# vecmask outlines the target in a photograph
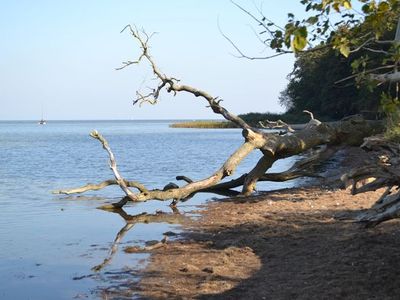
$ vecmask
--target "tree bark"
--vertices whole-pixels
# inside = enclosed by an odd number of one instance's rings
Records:
[[[261,178],[272,165],[275,161],[276,160],[273,156],[269,156],[267,152],[267,155],[265,155],[261,158],[253,169],[247,175],[244,180],[242,192],[243,195],[250,195],[255,189],[257,181]]]

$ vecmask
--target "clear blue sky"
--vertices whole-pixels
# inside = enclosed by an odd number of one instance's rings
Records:
[[[135,24],[149,32],[159,32],[152,40],[152,55],[166,74],[179,78],[185,83],[205,90],[224,99],[223,105],[235,113],[276,111],[283,111],[278,102],[279,92],[287,85],[286,76],[292,69],[293,59],[290,55],[271,60],[250,61],[233,57],[234,50],[219,33],[217,23],[218,17],[222,28],[243,50],[250,54],[259,55],[263,49],[249,26],[255,24],[227,0],[149,0],[145,1],[127,0],[112,1],[98,0],[35,0],[2,0],[0,6],[0,120],[40,119],[42,105],[46,119],[163,119],[186,118],[215,118],[214,114],[207,109],[205,101],[182,94],[175,97],[163,95],[161,102],[156,106],[145,105],[140,108],[131,106],[136,90],[147,79],[147,85],[151,84],[152,75],[148,65],[134,66],[121,71],[115,71],[122,61],[135,59],[138,54],[138,44],[126,33],[120,35],[120,31],[126,24]],[[264,15],[283,23],[289,11],[296,12],[300,6],[296,0],[264,1]],[[252,10],[255,2],[241,0],[240,4]]]

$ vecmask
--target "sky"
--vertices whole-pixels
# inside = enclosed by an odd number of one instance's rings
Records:
[[[253,32],[258,29],[255,23],[228,0],[120,0],[116,1],[96,0],[34,0],[0,0],[0,120],[40,120],[42,111],[47,120],[120,119],[208,119],[219,118],[207,107],[205,101],[187,94],[179,94],[174,97],[166,93],[162,94],[160,102],[156,105],[131,106],[137,89],[144,89],[155,84],[149,64],[134,65],[119,71],[115,70],[123,61],[136,59],[140,53],[138,44],[127,32],[119,33],[126,24],[133,24],[149,33],[156,32],[151,41],[151,55],[165,74],[179,79],[184,83],[204,90],[223,99],[222,105],[235,114],[251,112],[279,112],[284,110],[278,103],[279,94],[287,84],[286,76],[292,70],[294,59],[292,54],[273,59],[252,61],[235,57],[235,50],[221,35],[217,24],[244,51],[250,55],[259,56],[267,53]],[[282,25],[286,21],[287,13],[301,11],[301,6],[297,0],[269,0],[262,1],[238,0],[239,4],[256,13],[255,6],[262,6],[265,15]]]

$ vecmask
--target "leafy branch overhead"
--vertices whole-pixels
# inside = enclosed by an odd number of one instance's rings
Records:
[[[380,65],[385,66],[390,65],[393,71],[398,66],[400,57],[399,44],[395,42],[395,31],[400,17],[400,2],[396,0],[318,0],[300,0],[306,14],[305,18],[299,19],[292,13],[288,13],[288,19],[286,24],[278,24],[269,18],[259,9],[255,14],[236,3],[231,1],[254,20],[259,28],[258,34],[263,44],[275,51],[276,55],[261,58],[268,58],[289,53],[297,53],[316,51],[326,48],[333,49],[345,57],[349,57],[353,53],[363,51],[374,55],[374,64],[376,64],[376,54],[379,54]],[[367,53],[361,58],[359,63],[355,62],[354,67],[355,72],[362,74],[369,69],[369,57]],[[243,54],[239,49],[240,57],[252,58],[251,56]],[[229,42],[238,50],[239,48],[228,38]],[[397,80],[397,78],[378,78],[386,80]],[[397,34],[400,41],[400,29]],[[392,34],[388,38],[388,33]]]
[[[320,1],[312,0],[301,0],[300,2],[305,6],[305,10],[308,15],[305,19],[297,19],[293,13],[288,13],[288,22],[284,25],[280,25],[265,16],[261,10],[258,10],[259,16],[255,15],[238,4],[234,2],[236,6],[243,10],[253,18],[261,28],[260,35],[264,37],[263,42],[271,48],[279,52],[290,50],[294,52],[304,51],[317,46],[330,46],[338,49],[343,55],[347,56],[353,51],[371,44],[374,42],[379,42],[385,32],[391,31],[396,24],[399,17],[399,2],[395,0],[373,1],[375,0],[324,0]],[[357,2],[363,4],[360,11],[353,8],[352,2]],[[363,32],[356,29],[363,23]]]

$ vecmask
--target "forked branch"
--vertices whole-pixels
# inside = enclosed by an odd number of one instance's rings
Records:
[[[110,168],[112,171],[114,175],[118,185],[119,185],[126,195],[127,197],[133,201],[137,201],[137,197],[129,188],[126,183],[127,182],[120,174],[117,168],[117,166],[114,155],[108,143],[104,137],[99,133],[95,130],[90,133],[90,136],[100,141],[103,146],[103,147],[107,152],[109,156],[110,160]],[[114,204],[114,208],[120,208],[123,206],[118,204]]]
[[[251,152],[262,145],[259,141],[257,145],[257,143],[253,136],[249,136],[247,141],[233,153],[223,165],[222,167],[209,177],[199,181],[194,182],[189,179],[185,178],[188,183],[181,187],[170,187],[162,189],[157,189],[149,190],[140,183],[126,181],[120,174],[118,170],[114,155],[107,141],[101,134],[96,131],[92,131],[91,136],[96,139],[99,140],[108,154],[110,159],[110,167],[115,177],[116,181],[106,180],[107,184],[93,185],[87,185],[80,188],[68,190],[60,190],[53,193],[65,194],[80,193],[88,190],[99,189],[101,185],[103,187],[116,183],[117,183],[126,195],[121,201],[108,205],[102,206],[103,209],[114,209],[123,207],[129,200],[136,202],[143,202],[151,199],[164,201],[172,199],[176,201],[186,198],[200,190],[206,189],[213,186],[226,177],[232,175],[240,162]],[[130,190],[128,186],[130,183],[140,191],[135,193]]]
[[[266,120],[265,122],[260,121],[259,124],[262,128],[269,129],[283,129],[291,133],[295,132],[295,131],[290,125],[286,123],[281,120],[273,121]]]
[[[159,69],[149,52],[149,47],[148,43],[151,36],[147,35],[144,31],[140,32],[137,28],[130,25],[128,25],[121,31],[129,30],[134,39],[138,41],[140,45],[141,53],[137,60],[133,61],[124,62],[122,67],[117,69],[122,69],[130,65],[140,63],[144,58],[151,65],[153,73],[159,81],[157,86],[151,89],[149,93],[145,94],[137,92],[138,97],[134,100],[134,104],[138,103],[139,105],[146,102],[152,104],[156,104],[159,99],[161,91],[164,90],[175,95],[179,92],[188,92],[196,97],[200,97],[204,99],[208,102],[208,106],[214,111],[212,112],[222,115],[227,120],[232,122],[242,129],[253,129],[245,121],[236,115],[233,114],[220,105],[221,100],[219,97],[215,97],[204,91],[188,85],[180,84],[178,79],[166,75]]]

